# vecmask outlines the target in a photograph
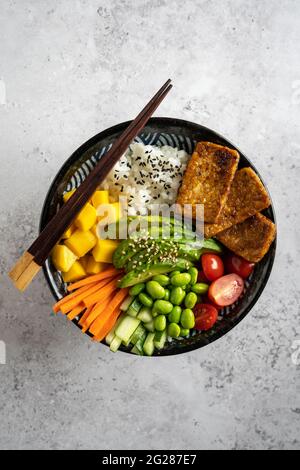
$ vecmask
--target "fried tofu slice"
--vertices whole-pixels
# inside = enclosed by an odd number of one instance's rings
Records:
[[[263,215],[258,213],[242,222],[232,226],[224,231],[217,234],[216,238],[233,252],[251,262],[257,262],[261,260],[268,251],[276,235],[276,227],[274,223]]]
[[[204,204],[204,221],[208,223],[216,223],[221,210],[227,199],[231,184],[238,166],[239,158],[238,152],[229,148],[209,142],[199,142],[188,163],[178,195],[176,203],[181,205],[188,204],[192,204],[192,214],[195,219],[197,215],[196,210],[196,204]]]
[[[205,238],[209,238],[226,229],[245,220],[251,216],[267,208],[270,204],[270,198],[263,184],[255,172],[248,166],[237,171],[233,180],[227,200],[227,201],[222,210],[216,224],[205,224],[204,231]]]

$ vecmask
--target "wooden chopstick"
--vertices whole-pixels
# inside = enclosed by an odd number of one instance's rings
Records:
[[[74,218],[88,201],[97,187],[105,178],[109,172],[126,150],[129,144],[145,125],[161,102],[172,87],[169,79],[160,89],[114,143],[110,150],[106,153],[72,196],[60,209],[50,221],[41,233],[28,249],[21,257],[10,272],[9,276],[19,290],[25,290],[39,270],[64,232],[71,223]]]

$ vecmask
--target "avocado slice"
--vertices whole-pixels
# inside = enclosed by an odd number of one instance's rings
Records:
[[[122,288],[129,287],[141,282],[144,282],[158,274],[162,274],[170,272],[174,270],[185,270],[189,269],[193,265],[190,261],[182,258],[178,258],[175,262],[169,261],[149,265],[147,264],[142,265],[139,269],[135,269],[127,273],[119,282],[119,287]]]

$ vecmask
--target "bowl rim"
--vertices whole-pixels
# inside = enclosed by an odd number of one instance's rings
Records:
[[[277,230],[275,238],[270,248],[273,248],[273,254],[269,261],[267,269],[264,278],[251,302],[246,306],[243,312],[238,318],[224,326],[222,330],[215,332],[206,344],[187,344],[182,348],[163,351],[151,357],[161,357],[181,354],[202,348],[209,345],[224,336],[241,322],[252,309],[262,294],[268,282],[274,263],[276,255],[277,239]],[[39,225],[39,232],[41,232],[46,220],[46,215],[50,197],[55,187],[57,182],[70,166],[77,161],[80,156],[101,140],[106,138],[114,134],[122,132],[132,121],[125,121],[107,128],[90,138],[77,148],[67,159],[60,168],[53,179],[45,197],[42,208]],[[272,199],[267,187],[263,179],[255,166],[248,157],[233,144],[227,138],[210,128],[194,122],[172,117],[153,117],[148,120],[147,125],[153,123],[167,124],[166,126],[174,125],[187,126],[192,126],[200,130],[209,132],[217,139],[225,141],[227,145],[238,151],[247,161],[260,178],[269,195],[271,203],[269,207],[271,211],[274,222],[277,228],[275,211]],[[47,283],[55,299],[59,300],[49,276],[47,268],[43,263],[43,272]],[[120,348],[118,350],[131,355],[130,351]],[[75,320],[71,321],[79,328],[78,322]],[[103,340],[102,344],[107,345]]]

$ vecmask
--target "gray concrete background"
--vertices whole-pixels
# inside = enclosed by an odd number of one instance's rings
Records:
[[[300,28],[300,4],[297,0],[226,1],[196,0],[175,1],[155,0],[51,0],[0,0],[0,251],[1,284],[0,289],[0,339],[6,343],[7,365],[0,365],[0,448],[104,448],[198,449],[259,448],[300,449],[300,408],[299,387],[300,361],[299,294],[299,208]],[[36,235],[42,203],[52,179],[66,158],[83,142],[102,129],[133,117],[152,93],[169,76],[174,80],[174,89],[156,114],[177,117],[199,122],[224,134],[245,152],[258,167],[273,197],[278,219],[279,237],[277,257],[270,281],[255,308],[237,328],[209,347],[182,356],[152,360],[111,353],[105,347],[93,344],[62,317],[55,318],[49,313],[53,300],[41,274],[24,294],[19,294],[8,281],[5,273]]]

